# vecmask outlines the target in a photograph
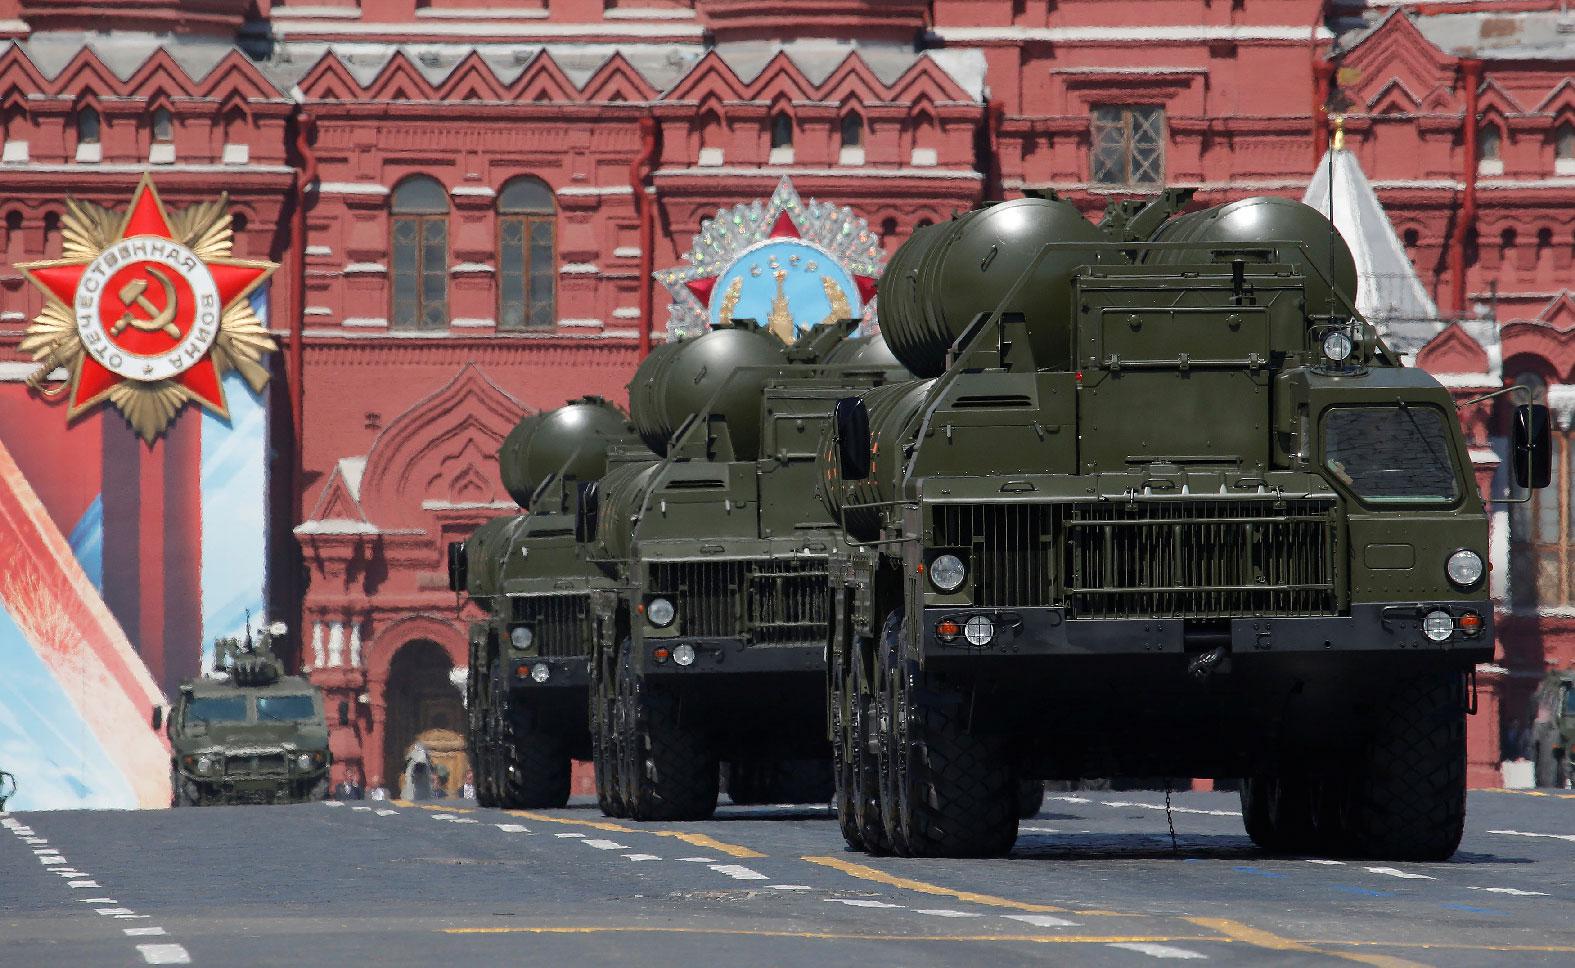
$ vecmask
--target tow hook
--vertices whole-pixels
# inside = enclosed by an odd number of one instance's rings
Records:
[[[1187,672],[1189,676],[1200,682],[1206,681],[1217,669],[1226,656],[1227,650],[1225,646],[1217,646],[1201,653],[1191,660],[1188,665]]]

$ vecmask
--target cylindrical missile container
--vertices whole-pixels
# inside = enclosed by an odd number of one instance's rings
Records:
[[[608,449],[617,444],[633,444],[637,439],[635,430],[623,412],[613,404],[600,397],[588,396],[571,402],[546,414],[521,449],[523,476],[536,488],[555,473],[567,479],[590,480],[599,478],[605,473]]]
[[[633,559],[634,517],[642,507],[646,490],[658,468],[663,465],[658,461],[634,461],[620,464],[610,469],[597,485],[594,512],[596,516],[596,541],[609,558],[627,561]]]
[[[878,333],[867,336],[854,337],[841,341],[826,356],[824,364],[873,369],[895,369],[902,365],[892,352],[883,335]]]
[[[949,222],[919,229],[891,257],[880,284],[880,308],[882,332],[896,358],[918,377],[934,377],[944,371],[947,351],[978,315],[999,309],[1024,313],[1037,365],[1045,369],[1061,369],[1069,365],[1071,352],[1070,276],[1077,267],[1113,258],[1093,247],[1107,239],[1068,202],[1024,197],[963,214]],[[1011,305],[1002,305],[1002,300],[1049,242],[1062,245],[1046,253]]]
[[[501,478],[507,492],[520,507],[528,509],[529,501],[535,489],[526,472],[524,454],[530,440],[545,418],[546,413],[528,414],[520,420],[505,438],[500,448],[498,458]]]
[[[1279,258],[1302,271],[1305,278],[1307,313],[1317,315],[1338,311],[1340,305],[1331,301],[1328,279],[1355,306],[1358,278],[1352,253],[1343,238],[1323,214],[1302,202],[1274,196],[1254,196],[1174,218],[1163,224],[1150,241],[1158,243],[1192,243],[1236,247],[1275,242],[1301,243],[1296,247],[1282,247]],[[1162,265],[1208,261],[1208,252],[1199,248],[1150,250],[1143,262]],[[1309,263],[1316,271],[1307,271]]]
[[[869,417],[871,452],[870,473],[864,481],[844,482],[841,477],[837,443],[832,439],[836,428],[830,427],[823,440],[819,459],[822,503],[833,520],[841,521],[846,531],[857,540],[870,541],[878,536],[880,514],[876,504],[896,500],[902,464],[902,452],[910,422],[925,401],[933,379],[888,384],[871,389],[861,396]]]
[[[499,517],[488,521],[478,527],[465,542],[466,572],[466,591],[471,598],[484,599],[501,594],[501,568],[503,559],[512,543],[514,532],[526,518],[523,514],[509,517]]]
[[[686,420],[709,407],[709,412],[726,420],[737,460],[753,460],[758,455],[761,394],[773,367],[786,363],[785,348],[778,338],[762,331],[739,328],[718,329],[693,339],[663,346],[642,364],[629,388],[636,427],[647,446],[664,456],[671,437]]]

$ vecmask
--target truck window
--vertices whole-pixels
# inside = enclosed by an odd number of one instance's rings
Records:
[[[255,701],[259,720],[277,720],[281,721],[315,719],[315,711],[312,696],[308,694],[282,694],[284,695],[258,696]]]
[[[188,723],[198,721],[207,723],[230,722],[244,722],[247,717],[246,700],[244,696],[231,696],[201,697],[194,698],[186,708],[185,716]]]
[[[1430,406],[1411,405],[1332,408],[1322,421],[1326,469],[1368,504],[1407,503],[1451,504],[1459,497],[1459,487],[1442,413]]]
[[[1575,716],[1575,688],[1566,686],[1563,692],[1563,715],[1568,716]]]

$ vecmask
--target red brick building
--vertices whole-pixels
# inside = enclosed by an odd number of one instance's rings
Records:
[[[734,0],[321,0],[308,6],[259,0],[127,0],[107,8],[74,0],[0,0],[0,392],[21,391],[20,333],[39,305],[11,263],[58,254],[64,195],[122,206],[144,170],[176,206],[228,192],[239,216],[237,255],[279,260],[267,311],[279,347],[271,393],[269,593],[276,613],[300,617],[299,661],[348,713],[334,740],[338,761],[377,776],[419,729],[460,721],[447,674],[466,660],[463,621],[441,578],[445,542],[511,506],[498,481],[492,453],[518,414],[591,391],[617,397],[649,341],[665,338],[668,302],[651,274],[682,263],[706,217],[768,196],[785,177],[801,197],[850,208],[892,249],[914,227],[990,197],[1052,187],[1096,213],[1107,198],[1190,184],[1206,204],[1263,191],[1301,197],[1329,140],[1328,103],[1344,114],[1347,144],[1388,214],[1435,312],[1391,326],[1394,340],[1466,396],[1515,378],[1537,383],[1569,430],[1575,306],[1566,281],[1575,249],[1575,42],[1554,2],[1412,4],[1334,0],[833,0],[771,5]],[[1502,663],[1481,677],[1489,714],[1473,721],[1473,783],[1496,783],[1500,717],[1513,726],[1545,664],[1575,664],[1575,528],[1567,478],[1523,511],[1500,514],[1495,562],[1505,604]],[[1498,417],[1484,406],[1467,417],[1485,483],[1497,469]],[[169,445],[124,450],[151,489]],[[166,624],[131,635],[150,655],[183,629]],[[169,597],[156,574],[136,594]]]

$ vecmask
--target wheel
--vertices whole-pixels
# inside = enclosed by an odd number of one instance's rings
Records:
[[[1042,780],[1020,779],[1018,781],[1018,818],[1023,819],[1030,819],[1037,816],[1041,809],[1045,798],[1045,786]]]
[[[939,677],[919,671],[916,664],[903,659],[901,650],[888,648],[882,651],[887,723],[884,817],[894,848],[905,857],[994,857],[1006,855],[1016,840],[1018,824],[1018,790],[1004,739],[970,733],[963,719],[967,706],[963,695]]]
[[[592,664],[589,719],[591,731],[593,767],[598,806],[605,815],[611,818],[623,818],[628,816],[628,809],[623,795],[618,762],[619,753],[614,726],[615,714],[614,684],[603,660],[599,656]]]
[[[1442,861],[1454,854],[1462,837],[1464,821],[1466,732],[1463,676],[1456,672],[1420,676],[1402,682],[1390,692],[1390,704],[1376,716],[1371,737],[1353,775],[1348,805],[1349,835],[1353,852],[1367,858],[1418,861]]]
[[[719,791],[719,765],[703,735],[680,718],[677,697],[650,687],[635,671],[631,644],[627,643],[619,665],[618,687],[621,712],[619,723],[626,800],[633,819],[667,821],[708,819],[715,812]]]
[[[837,817],[839,829],[849,849],[861,851],[866,848],[857,823],[855,805],[857,797],[854,786],[852,761],[856,754],[851,734],[850,711],[852,688],[847,669],[850,661],[845,655],[829,671],[829,714],[833,756],[833,776],[834,782],[833,805]]]
[[[569,800],[571,764],[566,745],[562,738],[548,731],[528,725],[501,697],[491,712],[496,725],[492,735],[501,769],[497,781],[498,805],[508,808],[553,808],[565,806]],[[493,677],[501,692],[506,688],[501,663],[494,662]]]
[[[1260,849],[1277,854],[1299,854],[1319,852],[1321,845],[1315,810],[1318,792],[1318,783],[1305,777],[1293,776],[1257,776],[1243,779],[1239,790],[1244,824],[1247,834]]]
[[[883,789],[879,748],[881,741],[878,697],[866,664],[869,642],[850,661],[847,690],[849,706],[848,735],[848,784],[853,823],[863,850],[876,857],[892,853],[892,844],[885,831],[882,807]]]
[[[172,807],[193,807],[202,805],[201,791],[195,783],[185,780],[177,775],[174,780],[172,795]]]

